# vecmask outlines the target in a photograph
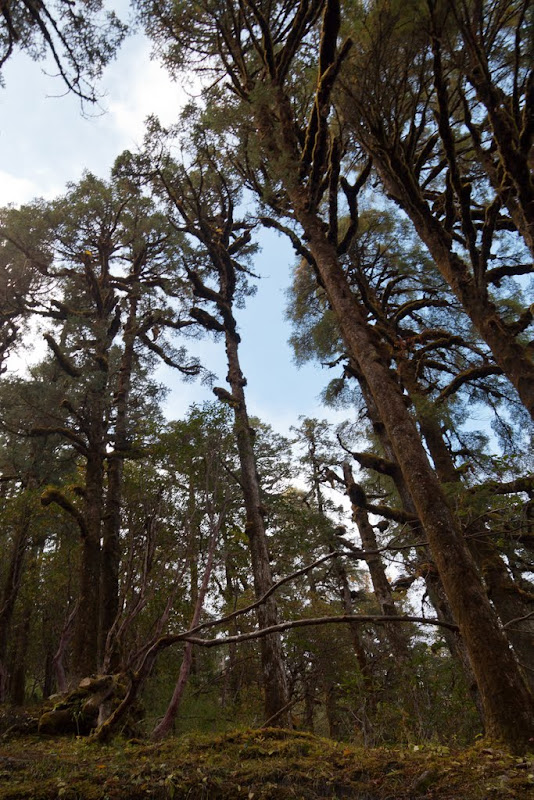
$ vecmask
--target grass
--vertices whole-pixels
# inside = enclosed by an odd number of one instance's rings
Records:
[[[408,749],[380,748],[367,750],[300,732],[267,729],[238,731],[215,736],[189,734],[157,744],[117,741],[104,747],[82,738],[50,738],[27,736],[0,743],[0,800],[146,800],[150,798],[173,800],[316,800],[322,798],[361,800],[415,800],[420,797],[435,800],[497,800],[501,798],[534,798],[534,755],[519,759],[497,747],[490,747],[481,743],[467,750],[449,751],[447,747],[427,745]]]

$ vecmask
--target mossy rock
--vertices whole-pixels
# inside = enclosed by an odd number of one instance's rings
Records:
[[[68,708],[54,709],[43,714],[39,721],[38,732],[41,734],[53,735],[53,736],[70,734],[85,735],[89,734],[94,727],[94,721],[90,720],[80,711],[76,711],[74,708]]]
[[[57,736],[64,735],[73,735],[85,736],[90,734],[97,726],[99,722],[99,717],[104,711],[104,718],[111,713],[124,697],[127,691],[127,682],[124,676],[119,674],[84,678],[75,689],[68,693],[59,697],[53,708],[43,713],[39,720],[38,733]],[[136,735],[141,714],[139,706],[134,706],[125,726],[125,733],[129,736]]]

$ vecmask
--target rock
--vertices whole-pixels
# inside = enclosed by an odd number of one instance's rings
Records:
[[[57,708],[43,714],[40,719],[38,729],[39,734],[60,735],[68,734],[87,735],[94,726],[90,724],[90,720],[79,712],[75,712],[74,708]]]

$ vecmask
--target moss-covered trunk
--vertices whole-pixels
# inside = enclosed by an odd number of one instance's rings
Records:
[[[72,677],[76,679],[95,674],[98,668],[99,656],[100,583],[101,549],[100,541],[101,531],[103,479],[103,464],[101,453],[97,452],[88,456],[86,475],[85,498],[85,514],[86,530],[82,538],[80,564],[79,604],[74,633],[73,656],[71,669]]]
[[[465,645],[461,635],[457,632],[444,628],[442,633],[451,654],[459,663],[465,676],[467,686],[483,723],[483,710],[477,684]],[[450,623],[455,621],[441,578],[436,569],[423,569],[422,577],[425,581],[427,596],[436,613],[438,619]],[[388,459],[397,466],[396,456],[381,419],[372,396],[365,382],[360,376],[360,385],[373,426],[374,431],[379,439]],[[415,507],[400,470],[396,468],[391,475],[404,509],[415,514]],[[414,538],[414,542],[427,540],[419,519],[410,523]],[[416,548],[420,560],[427,564],[433,560],[428,545],[423,544]]]
[[[129,401],[134,363],[134,348],[137,332],[137,310],[139,299],[139,288],[136,284],[132,289],[129,299],[129,310],[123,336],[124,346],[120,365],[115,399],[116,415],[113,453],[108,456],[106,505],[103,521],[101,580],[102,593],[101,602],[101,637],[100,648],[103,655],[105,671],[115,672],[119,667],[120,655],[112,634],[113,625],[117,617],[119,602],[119,573],[121,552],[120,543],[120,535],[124,461],[129,447],[128,437]]]
[[[246,407],[244,389],[245,381],[240,367],[238,353],[238,341],[234,331],[226,331],[226,349],[229,369],[228,378],[234,399],[235,429],[241,470],[240,475],[246,513],[246,529],[251,557],[256,598],[263,596],[271,587],[273,582],[267,541],[265,521],[265,510],[260,497],[260,489],[252,440],[252,433]],[[288,701],[288,693],[280,634],[276,633],[260,638],[263,680],[265,696],[265,716],[272,724],[287,725],[289,720],[286,708]],[[261,628],[277,625],[278,620],[277,605],[272,595],[258,609],[258,620]]]
[[[335,246],[327,240],[322,223],[309,209],[305,192],[294,186],[288,189],[295,214],[307,235],[310,250],[314,258],[331,306],[337,318],[347,348],[367,383],[394,450],[396,459],[429,541],[430,547],[452,609],[461,631],[478,684],[484,709],[488,733],[518,748],[524,747],[534,732],[534,703],[487,596],[457,522],[448,505],[436,475],[429,462],[418,432],[408,410],[396,380],[390,375],[386,360],[382,355],[376,333],[366,322],[338,262]]]
[[[7,648],[14,611],[21,584],[24,561],[29,542],[31,512],[27,508],[15,524],[15,530],[4,583],[0,600],[0,702],[5,702],[9,681],[8,671],[6,663]]]

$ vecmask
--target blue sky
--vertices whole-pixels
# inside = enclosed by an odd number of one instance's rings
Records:
[[[71,95],[60,96],[64,89],[59,81],[44,74],[42,65],[17,52],[6,64],[3,71],[5,88],[0,88],[0,205],[22,203],[39,196],[49,199],[63,192],[67,182],[78,180],[86,169],[105,179],[117,155],[124,149],[134,149],[142,142],[145,116],[155,112],[165,124],[173,122],[187,95],[184,89],[171,81],[163,69],[150,58],[150,45],[142,36],[135,36],[125,42],[116,61],[106,70],[101,83],[102,111],[83,116],[78,99]],[[262,277],[256,295],[248,300],[246,309],[238,313],[242,340],[242,367],[248,380],[247,395],[250,413],[273,425],[276,430],[284,432],[297,423],[299,414],[337,420],[341,416],[321,407],[318,396],[331,375],[312,365],[297,369],[287,342],[290,332],[284,316],[285,300],[284,292],[289,282],[294,257],[290,245],[273,232],[265,234],[254,268]],[[180,417],[190,404],[214,397],[209,389],[197,383],[184,384],[168,368],[161,368],[158,377],[171,388],[166,407],[169,416]],[[226,372],[223,343],[195,343],[196,352],[217,375],[219,385],[223,385]],[[27,356],[38,346],[37,340],[28,344]]]

